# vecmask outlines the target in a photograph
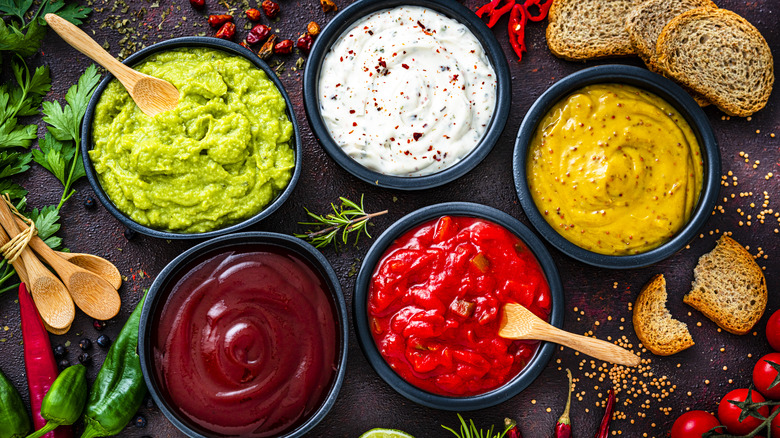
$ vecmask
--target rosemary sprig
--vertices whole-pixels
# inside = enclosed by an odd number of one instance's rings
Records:
[[[338,208],[331,202],[333,212],[326,215],[318,215],[306,209],[307,213],[316,222],[299,222],[300,225],[319,227],[321,228],[314,231],[310,230],[301,234],[297,233],[293,236],[310,241],[317,249],[333,243],[338,247],[338,236],[342,235],[340,240],[347,245],[349,233],[354,233],[356,237],[354,244],[358,243],[360,236],[364,233],[368,238],[372,238],[367,228],[370,219],[387,213],[388,210],[367,214],[363,205],[363,198],[361,194],[360,205],[344,197],[340,197],[341,204]]]
[[[503,431],[494,433],[494,427],[493,425],[488,429],[484,431],[476,427],[475,423],[471,420],[467,423],[460,414],[457,414],[461,424],[459,431],[460,433],[446,426],[442,425],[442,427],[452,433],[459,438],[503,438],[512,427],[513,429],[515,422],[507,423]]]

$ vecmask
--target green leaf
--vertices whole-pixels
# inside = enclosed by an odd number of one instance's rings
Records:
[[[24,214],[29,218],[34,221],[38,232],[38,236],[53,249],[58,249],[62,244],[62,239],[53,235],[60,229],[60,225],[58,222],[60,218],[58,209],[54,205],[45,207],[41,210],[35,209]]]
[[[0,15],[9,16],[14,16],[18,18],[23,21],[24,20],[24,16],[33,4],[33,0],[0,0]]]
[[[32,159],[32,155],[31,152],[22,152],[0,151],[0,179],[9,177],[13,175],[19,174],[29,169],[29,164]]]
[[[66,94],[65,99],[72,108],[73,113],[78,129],[83,118],[89,101],[100,80],[100,76],[95,65],[91,64],[79,78],[77,85],[71,87]]]
[[[0,193],[7,193],[12,200],[24,198],[28,192],[24,188],[13,182],[7,179],[3,180],[0,180]]]
[[[33,150],[32,152],[34,161],[50,171],[64,186],[67,182],[66,167],[68,163],[68,155],[72,156],[72,152],[67,148],[65,144],[54,138],[50,133],[47,133],[39,143],[40,150]]]
[[[54,13],[75,25],[81,25],[82,23],[92,11],[92,9],[85,6],[81,6],[76,3],[67,3],[63,0],[52,0],[42,8],[39,14],[40,17],[44,17],[48,13]]]
[[[8,118],[0,126],[0,148],[11,147],[28,147],[32,144],[32,140],[37,138],[37,125],[17,125],[17,122],[15,118]]]
[[[26,32],[22,32],[15,24],[11,23],[7,25],[3,20],[0,20],[0,51],[10,51],[18,54],[23,57],[29,57],[36,53],[40,48],[41,42],[46,32],[46,28],[38,24],[37,20],[30,23],[26,29]]]
[[[71,107],[67,104],[63,109],[57,101],[51,102],[47,101],[42,103],[43,120],[51,126],[46,126],[50,134],[58,140],[62,141],[75,140],[74,136],[73,127],[75,123]]]
[[[79,79],[78,83],[70,88],[66,94],[65,99],[69,103],[62,108],[58,102],[43,102],[43,120],[51,126],[47,127],[49,131],[59,141],[78,140],[81,122],[85,113],[89,101],[100,79],[94,64],[89,66]]]

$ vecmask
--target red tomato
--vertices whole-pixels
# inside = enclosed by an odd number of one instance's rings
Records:
[[[774,436],[780,436],[780,414],[779,414],[772,420],[771,425],[771,435]],[[780,406],[776,406],[772,411],[772,413],[779,410]]]
[[[773,313],[770,317],[767,323],[766,328],[766,335],[769,343],[774,350],[780,352],[780,310]]]
[[[678,418],[673,425],[671,431],[671,438],[700,438],[706,432],[720,425],[718,419],[712,414],[708,412],[699,410],[694,410],[685,413]]]
[[[753,383],[758,391],[767,398],[775,400],[780,399],[780,383],[770,388],[775,382],[778,377],[778,371],[770,362],[780,366],[780,353],[776,352],[763,356],[756,364],[753,371]]]
[[[733,390],[726,394],[720,402],[718,409],[718,418],[727,429],[729,433],[737,435],[745,435],[751,432],[761,424],[761,421],[755,417],[749,416],[740,423],[739,418],[742,409],[729,402],[731,401],[742,402],[746,400],[748,396],[748,389],[743,388]],[[758,403],[766,401],[761,394],[755,391],[750,391],[751,402]],[[759,414],[765,417],[769,414],[769,406],[764,406],[759,409]]]

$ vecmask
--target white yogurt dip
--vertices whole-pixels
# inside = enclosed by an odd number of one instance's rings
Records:
[[[405,6],[374,13],[360,20],[349,30],[343,33],[324,58],[319,81],[319,101],[323,118],[332,138],[348,155],[367,168],[380,173],[408,177],[430,175],[453,165],[474,150],[486,131],[496,106],[496,76],[481,44],[466,26],[429,8]]]

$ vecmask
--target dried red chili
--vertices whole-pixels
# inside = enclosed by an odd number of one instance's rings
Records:
[[[613,389],[609,389],[608,398],[605,410],[605,413],[595,438],[609,438],[609,427],[612,416],[614,406],[616,399]]]
[[[235,34],[235,24],[231,22],[227,22],[218,30],[215,36],[222,39],[232,40]]]
[[[251,29],[246,39],[248,44],[256,44],[265,41],[271,33],[271,28],[268,26],[262,24],[258,24]]]
[[[515,4],[510,13],[508,29],[508,35],[510,43],[519,59],[518,62],[522,61],[522,53],[526,51],[526,48],[524,40],[524,33],[527,21],[527,13],[524,7],[519,4]]]
[[[261,17],[261,13],[258,9],[252,8],[251,8],[245,11],[247,18],[251,21],[259,21]]]
[[[308,23],[307,27],[307,31],[311,36],[315,36],[319,34],[320,30],[320,27],[316,22],[312,21]]]
[[[264,60],[269,58],[274,52],[274,47],[277,37],[277,36],[272,34],[268,40],[263,45],[258,53],[259,57]]]
[[[233,21],[233,15],[221,14],[219,15],[209,15],[208,21],[210,26],[216,28],[220,27],[226,23]]]
[[[332,12],[337,10],[338,9],[336,4],[331,0],[320,0],[321,5],[324,12]]]
[[[285,39],[274,45],[273,52],[281,54],[287,54],[291,53],[293,46],[293,41],[289,39]]]
[[[312,36],[308,33],[304,33],[297,39],[296,46],[299,49],[305,52],[309,52],[313,44],[313,40]]]
[[[535,22],[543,21],[547,16],[550,8],[554,0],[545,0],[543,4],[541,0],[525,0],[523,7],[526,11],[528,20]],[[539,9],[539,13],[535,16],[531,11],[532,6]]]
[[[278,15],[280,8],[279,4],[274,2],[270,0],[264,0],[261,5],[265,15],[272,19]]]
[[[483,18],[486,13],[487,15],[487,26],[491,28],[495,26],[495,25],[502,16],[511,11],[516,2],[513,0],[493,0],[477,10],[476,14],[479,18]],[[502,6],[501,2],[507,3]]]
[[[205,0],[189,0],[192,7],[198,10],[200,10],[204,8],[205,6]]]

